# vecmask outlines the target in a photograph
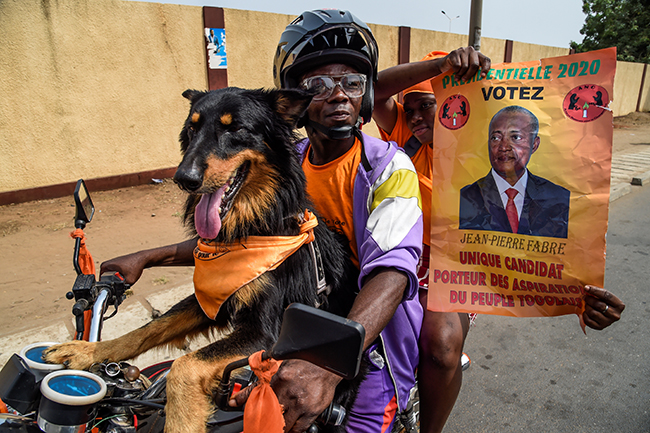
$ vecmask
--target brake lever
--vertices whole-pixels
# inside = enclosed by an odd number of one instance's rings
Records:
[[[118,311],[118,307],[120,303],[116,297],[113,304],[114,310],[109,316],[104,316],[103,319],[104,320],[110,319],[116,315]]]

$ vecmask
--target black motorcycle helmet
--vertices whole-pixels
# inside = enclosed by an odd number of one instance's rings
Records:
[[[348,64],[368,77],[366,91],[362,100],[360,115],[363,123],[370,122],[374,103],[374,83],[377,79],[378,47],[370,28],[350,12],[332,9],[306,11],[288,25],[282,34],[274,58],[273,74],[276,88],[298,88],[300,76],[306,72],[326,64],[335,63]]]

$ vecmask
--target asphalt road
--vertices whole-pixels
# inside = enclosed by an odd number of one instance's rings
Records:
[[[550,318],[522,319],[481,315],[468,335],[464,351],[472,358],[472,366],[465,373],[461,392],[444,432],[490,432],[645,433],[650,432],[650,271],[650,187],[636,187],[635,191],[613,202],[610,209],[605,286],[622,298],[626,305],[621,321],[602,331],[587,330],[586,336],[582,333],[576,316]]]

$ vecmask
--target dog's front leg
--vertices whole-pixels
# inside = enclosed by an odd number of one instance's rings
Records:
[[[165,432],[170,433],[201,433],[206,431],[206,423],[209,416],[213,412],[212,390],[217,386],[223,370],[230,360],[226,360],[216,363],[209,359],[203,359],[195,352],[175,360],[167,377],[167,394]]]
[[[143,326],[116,339],[94,343],[83,341],[74,341],[53,346],[44,351],[45,361],[52,363],[65,364],[68,368],[79,369],[87,369],[94,363],[106,361],[121,361],[134,358],[152,348],[167,345],[182,347],[185,342],[199,334],[207,332],[214,322],[206,317],[193,294],[177,304],[165,314]]]
[[[232,362],[249,356],[256,351],[261,349],[269,342],[259,341],[252,343],[246,343],[245,335],[249,332],[240,329],[235,331],[227,337],[212,344],[198,351],[182,357],[175,360],[167,377],[167,403],[165,408],[166,416],[165,432],[170,433],[191,433],[206,432],[206,422],[215,409],[214,403],[212,398],[227,365]]]

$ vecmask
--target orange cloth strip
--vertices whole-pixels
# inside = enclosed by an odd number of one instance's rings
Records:
[[[8,413],[8,409],[5,403],[0,398],[0,413]]]
[[[273,433],[281,433],[284,431],[285,423],[283,416],[283,411],[276,395],[270,385],[271,378],[278,371],[281,361],[277,361],[271,358],[263,361],[262,358],[264,351],[260,351],[253,354],[249,357],[249,364],[254,374],[258,377],[259,381],[257,385],[252,389],[244,409],[244,415],[243,424],[244,428],[243,433],[256,433],[260,432]]]
[[[318,225],[318,220],[310,211],[306,210],[301,228],[300,234],[296,236],[252,236],[241,242],[230,244],[222,244],[214,242],[207,242],[200,238],[194,251],[195,265],[194,277],[195,295],[206,315],[211,318],[215,318],[221,305],[236,291],[243,286],[249,283],[267,271],[276,269],[283,261],[303,245],[313,241],[314,237],[313,229]]]
[[[85,239],[86,241],[85,235],[82,229],[78,228],[69,234],[73,239],[81,238],[78,263],[80,267],[82,274],[87,275],[95,275],[96,270],[94,261],[86,245]],[[82,339],[88,342],[92,317],[92,311],[87,309],[84,313],[84,331]]]
[[[79,265],[83,274],[88,275],[94,275],[96,270],[95,268],[95,264],[90,253],[87,248],[85,240],[86,240],[83,230],[78,228],[71,232],[69,237],[75,238],[81,238],[79,256]]]

